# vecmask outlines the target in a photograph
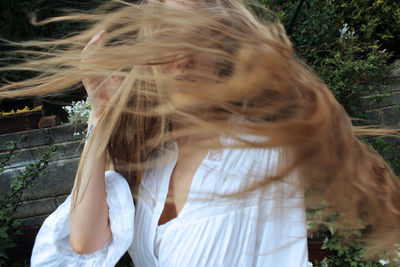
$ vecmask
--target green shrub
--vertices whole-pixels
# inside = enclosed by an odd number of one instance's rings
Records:
[[[330,251],[334,253],[334,256],[325,257],[322,261],[314,265],[317,267],[377,267],[382,267],[382,260],[370,261],[362,261],[366,251],[362,245],[358,243],[354,243],[350,245],[342,242],[335,233],[334,235],[325,238],[322,248]]]
[[[23,233],[19,229],[22,220],[14,218],[15,211],[22,204],[24,190],[33,186],[34,181],[45,173],[50,159],[53,155],[57,148],[53,145],[45,152],[41,152],[42,156],[37,162],[27,165],[22,174],[12,179],[9,193],[2,193],[0,196],[0,266],[26,266],[28,259],[10,259],[7,254],[8,249],[14,248],[18,245],[15,239]],[[10,159],[15,158],[15,154],[14,152],[17,146],[18,142],[10,142],[8,147],[9,151],[6,155],[0,157],[0,173],[4,171],[4,168],[7,166]]]
[[[361,96],[372,92],[378,86],[380,91],[384,90],[385,80],[391,68],[387,63],[391,55],[387,52],[380,49],[373,41],[369,43],[361,42],[358,36],[353,34],[350,28],[344,25],[336,9],[335,0],[310,0],[305,2],[294,24],[290,37],[299,58],[309,65],[329,88],[350,115],[354,117],[364,117],[359,102]],[[287,26],[292,17],[297,5],[298,0],[259,0],[258,2],[277,14],[282,23]]]
[[[364,114],[360,100],[363,95],[374,93],[376,89],[382,94],[385,90],[386,79],[392,67],[388,63],[391,54],[378,46],[385,40],[391,40],[388,35],[377,35],[373,38],[368,39],[363,35],[367,30],[355,29],[351,22],[343,19],[346,12],[357,12],[362,18],[365,7],[361,6],[356,10],[352,10],[360,3],[371,2],[367,0],[357,1],[319,0],[306,0],[293,26],[290,37],[298,57],[310,66],[324,83],[328,86],[339,102],[343,105],[350,116],[364,118]],[[348,244],[342,242],[335,230],[335,218],[331,218],[329,225],[313,235],[326,241],[323,248],[335,253],[316,265],[321,267],[330,266],[359,266],[370,267],[381,266],[378,260],[366,262],[362,260],[365,250],[362,244],[355,242]],[[258,0],[258,2],[275,13],[285,26],[289,24],[299,0]],[[314,219],[318,217],[318,212],[322,213],[325,207],[321,206],[321,210],[307,212],[309,219],[308,223],[311,228],[314,224]],[[363,18],[371,23],[371,29],[378,29],[383,20],[371,20],[367,17]],[[387,2],[387,6],[395,6],[394,1],[377,1],[372,2]],[[400,21],[395,27],[386,29],[394,33],[394,28],[400,27]],[[340,2],[347,2],[351,4],[342,6]],[[388,148],[381,145],[382,152]],[[391,19],[393,23],[397,18],[386,18]],[[256,14],[264,14],[256,10]],[[356,233],[352,236],[360,235],[362,233]],[[367,15],[370,10],[365,10]],[[394,167],[396,163],[391,162]]]
[[[365,118],[365,113],[360,104],[361,96],[378,92],[385,93],[387,81],[387,76],[392,67],[386,63],[391,55],[378,49],[373,49],[367,52],[358,46],[356,37],[348,36],[341,39],[339,44],[337,45],[337,49],[332,51],[333,55],[321,59],[317,64],[313,64],[314,69],[322,79],[328,86],[337,99],[345,108],[348,113],[352,116],[360,118]]]
[[[365,43],[377,43],[387,49],[396,53],[397,56],[400,56],[399,43],[400,45],[400,1],[388,0],[390,1],[378,0],[336,0],[332,3],[342,23],[347,23],[349,27],[359,38],[359,40]]]

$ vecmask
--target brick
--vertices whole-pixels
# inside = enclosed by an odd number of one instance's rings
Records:
[[[39,128],[43,128],[54,127],[60,125],[61,121],[59,117],[56,115],[52,115],[50,116],[43,116],[39,121],[38,126]]]
[[[384,126],[382,127],[389,127],[387,126],[398,128],[400,125],[400,108],[396,106],[392,106],[394,107],[389,107],[372,110],[367,112],[372,122],[382,125]]]
[[[45,129],[37,129],[35,130],[28,131],[16,133],[4,134],[0,135],[0,152],[6,151],[8,150],[6,142],[11,141],[18,141],[20,137],[25,141],[18,143],[17,147],[20,149],[32,147],[35,146],[47,145],[51,143],[51,140],[47,130]]]
[[[53,212],[56,208],[55,199],[53,198],[45,198],[47,199],[42,199],[38,200],[23,202],[17,209],[15,213],[15,217],[18,218],[22,218],[31,217],[49,214]]]
[[[78,157],[73,159],[68,159],[50,163],[47,171],[44,175],[37,178],[33,183],[33,187],[25,190],[24,197],[27,200],[32,200],[49,197],[53,197],[62,195],[66,195],[70,193],[73,185],[79,161]],[[24,166],[19,168],[9,169],[0,174],[0,192],[4,192],[6,193],[10,192],[10,186],[12,177],[15,177],[19,175],[25,170]]]
[[[27,149],[23,149],[15,151],[14,154],[16,157],[8,162],[10,164],[5,168],[7,169],[21,167],[36,162],[42,157],[40,152],[44,152],[48,150],[50,146],[42,146],[40,147],[36,147]],[[57,150],[54,156],[49,161],[54,161],[64,159],[70,159],[80,157],[83,148],[83,144],[79,141],[71,141],[66,143],[56,144]],[[0,157],[9,153],[6,152],[2,152],[4,153],[0,153]]]
[[[71,192],[77,169],[79,161],[79,158],[70,159],[58,161],[53,163],[49,164],[49,169],[47,173],[41,177],[36,180],[33,188],[27,189],[24,193],[24,197],[28,200],[38,199],[43,198],[69,194]]]
[[[70,124],[65,124],[60,126],[49,128],[51,138],[54,143],[59,143],[69,141],[81,140],[86,136],[82,133],[84,133],[86,129],[86,124],[82,124],[68,123]]]
[[[44,221],[50,214],[45,214],[47,215],[33,216],[35,217],[24,218],[22,219],[22,223],[25,225],[29,225],[34,226],[34,225],[38,226],[42,225]]]
[[[77,134],[84,132],[86,128],[86,124],[76,124],[69,123],[50,128],[38,129],[16,133],[4,134],[0,134],[0,152],[8,151],[6,141],[18,141],[19,136],[26,137],[24,141],[18,144],[18,149],[28,148],[38,146],[51,145],[55,143],[61,143],[63,142],[81,140],[85,136],[82,134]]]
[[[57,207],[61,205],[66,199],[68,196],[69,195],[61,195],[63,196],[59,196],[55,198],[56,205]]]
[[[1,173],[0,174],[0,193],[9,193],[10,191],[11,177],[15,177],[15,175],[18,175],[22,172],[16,172],[16,170],[8,170]]]

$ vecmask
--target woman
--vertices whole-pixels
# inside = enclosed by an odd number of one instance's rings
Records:
[[[149,1],[140,5],[128,4],[107,14],[93,15],[79,15],[55,19],[91,20],[95,22],[86,32],[62,40],[30,43],[42,47],[54,46],[49,53],[30,52],[40,58],[12,67],[16,69],[34,69],[45,74],[35,79],[2,87],[0,96],[7,97],[52,93],[73,86],[82,79],[92,106],[87,139],[76,178],[73,193],[44,223],[37,237],[31,261],[33,266],[66,265],[113,266],[127,249],[136,266],[307,266],[305,208],[321,207],[321,203],[326,203],[325,218],[338,213],[337,225],[341,229],[348,225],[353,230],[365,229],[366,242],[377,252],[393,249],[400,236],[400,186],[398,180],[382,159],[367,148],[355,135],[382,132],[353,128],[348,117],[329,91],[307,68],[297,61],[290,43],[281,25],[273,23],[262,25],[239,0],[203,1],[166,0],[162,2]],[[77,56],[85,41],[99,31],[85,48],[81,57]]]

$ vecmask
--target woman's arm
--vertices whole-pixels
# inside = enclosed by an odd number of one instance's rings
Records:
[[[90,77],[83,80],[83,84],[87,92],[91,105],[91,113],[88,124],[88,132],[85,147],[88,151],[87,158],[82,173],[79,193],[76,199],[78,200],[75,207],[71,207],[70,224],[70,244],[74,251],[80,254],[87,254],[93,252],[102,248],[112,235],[110,227],[107,200],[105,181],[106,150],[99,151],[101,134],[97,134],[91,137],[91,133],[99,120],[106,105],[121,83],[121,79],[114,77],[110,78],[100,77]],[[94,57],[103,44],[107,34],[104,29],[91,39],[82,52],[82,63],[85,64],[85,60]],[[95,137],[90,146],[88,140]]]
[[[108,207],[106,199],[105,178],[105,165],[106,151],[98,151],[97,140],[93,140],[93,144],[88,152],[88,159],[83,170],[81,189],[78,196],[79,201],[75,208],[71,209],[70,222],[70,244],[74,251],[80,254],[86,254],[91,253],[102,248],[104,245],[112,236],[108,217]],[[90,134],[98,119],[92,115],[89,117],[88,130],[88,136],[90,139]],[[92,169],[92,177],[89,176]],[[98,138],[98,135],[93,137]]]

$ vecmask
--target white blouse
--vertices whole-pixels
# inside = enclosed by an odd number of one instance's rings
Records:
[[[176,143],[171,142],[164,151],[157,154],[157,166],[145,172],[143,180],[139,187],[139,197],[134,205],[129,187],[125,179],[115,171],[106,171],[106,188],[112,237],[102,249],[91,254],[79,255],[72,250],[69,241],[69,214],[71,195],[46,219],[37,235],[31,258],[31,266],[114,266],[123,254],[128,251],[136,267],[171,266],[187,267],[200,266],[253,266],[306,267],[308,262],[306,223],[302,192],[295,191],[295,175],[287,178],[285,183],[274,184],[267,188],[259,189],[242,198],[226,198],[221,195],[238,192],[242,189],[256,182],[262,174],[274,174],[280,153],[278,149],[234,149],[210,150],[194,175],[187,201],[178,216],[165,224],[158,226],[158,222],[161,215],[169,188],[169,181],[176,162],[178,153]]]

